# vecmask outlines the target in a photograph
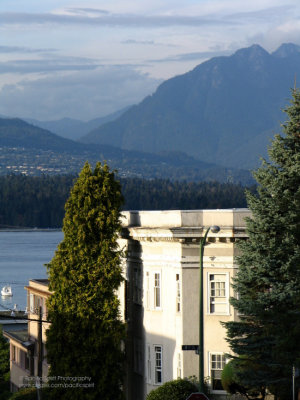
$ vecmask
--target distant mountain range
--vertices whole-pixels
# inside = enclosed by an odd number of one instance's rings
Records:
[[[86,122],[74,119],[68,118],[64,118],[59,120],[49,121],[41,121],[33,119],[29,119],[25,118],[24,120],[29,123],[36,126],[50,131],[56,134],[68,139],[75,140],[87,134],[91,131],[108,122],[112,121],[116,119],[129,109],[129,106],[113,113],[103,117],[96,118]]]
[[[162,83],[154,94],[145,98],[140,104],[132,107],[116,119],[97,128],[81,138],[81,142],[115,145],[123,149],[156,153],[163,151],[180,151],[205,162],[238,168],[252,168],[258,165],[259,156],[267,157],[267,147],[275,133],[280,132],[280,123],[285,117],[281,110],[288,104],[290,96],[290,88],[294,86],[295,76],[300,77],[300,47],[293,44],[284,44],[271,54],[258,45],[239,50],[231,56],[213,58],[201,64],[191,71],[183,75],[177,76]]]
[[[110,145],[84,144],[61,137],[46,130],[30,124],[20,119],[12,118],[0,118],[0,148],[1,152],[0,163],[0,174],[17,173],[28,175],[78,173],[87,159],[92,164],[107,161],[111,167],[119,170],[119,175],[124,177],[157,178],[167,178],[175,180],[197,181],[212,180],[223,182],[240,182],[247,184],[253,182],[249,172],[237,169],[220,167],[216,165],[203,162],[179,152],[175,153],[153,154],[136,151],[124,150]]]
[[[18,172],[18,165],[22,166],[21,172],[33,174],[43,171],[57,173],[77,172],[86,160],[92,162],[107,160],[112,167],[117,169],[125,176],[195,180],[211,180],[241,182],[248,183],[252,181],[247,169],[257,167],[260,156],[267,157],[267,148],[274,133],[281,131],[280,124],[286,116],[281,112],[290,100],[290,88],[294,86],[295,77],[300,76],[300,47],[293,44],[283,44],[274,52],[270,54],[258,45],[243,49],[228,57],[216,57],[201,64],[188,73],[170,79],[161,84],[153,95],[147,97],[140,103],[104,117],[85,122],[66,118],[58,121],[42,121],[5,118],[0,119],[0,143],[2,154],[0,161],[0,174],[11,172]],[[80,137],[79,141],[73,140]]]

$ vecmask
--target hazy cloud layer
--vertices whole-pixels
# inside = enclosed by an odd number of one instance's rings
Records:
[[[215,14],[203,15],[182,15],[178,14],[170,15],[164,15],[126,14],[110,13],[105,10],[86,8],[77,8],[67,9],[58,13],[18,13],[6,12],[0,13],[0,23],[3,25],[16,24],[57,24],[64,25],[68,24],[81,25],[96,25],[101,26],[103,25],[146,28],[152,27],[185,26],[197,26],[216,25],[220,26],[225,25],[240,24],[244,18],[255,21],[259,19],[281,17],[289,11],[292,10],[292,6],[287,6],[270,7],[252,11],[243,12],[239,11],[228,15],[224,14],[213,15]]]
[[[108,26],[106,25],[115,26],[148,28],[176,26],[204,26],[213,24],[218,26],[232,24],[235,22],[226,19],[209,17],[211,18],[196,16],[165,16],[121,15],[117,14],[111,15],[104,15],[100,17],[94,17],[73,15],[53,14],[5,13],[0,13],[0,22],[3,26],[11,24],[46,24],[75,25]]]
[[[10,46],[1,46],[0,44],[0,53],[10,53],[25,54],[38,53],[53,52],[57,50],[52,48],[47,48],[43,49],[26,47]]]
[[[159,82],[128,67],[116,67],[102,68],[87,72],[77,72],[63,76],[53,76],[32,81],[24,80],[16,84],[5,85],[0,92],[0,114],[4,115],[33,118],[44,120],[68,117],[86,120],[105,115],[140,101],[155,90]]]
[[[85,64],[75,64],[58,62],[54,60],[13,60],[15,61],[4,62],[0,63],[0,74],[9,73],[21,73],[23,74],[52,72],[57,71],[72,71],[89,70],[93,70],[97,68],[97,65]]]
[[[208,58],[231,54],[238,49],[257,43],[271,53],[283,42],[300,43],[300,0],[185,0],[129,0],[94,1],[90,0],[48,0],[38,1],[0,0],[0,113],[40,119],[54,119],[67,116],[85,119],[94,118],[139,101],[154,90],[160,80],[187,72]]]
[[[217,50],[213,50],[211,51],[199,52],[180,54],[160,59],[152,60],[147,60],[150,62],[159,63],[163,63],[173,61],[177,62],[194,61],[206,59],[211,58],[217,56],[224,56],[229,55],[233,52],[229,50],[223,51]]]

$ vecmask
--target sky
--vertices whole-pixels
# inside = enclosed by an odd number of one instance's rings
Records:
[[[0,0],[0,115],[41,120],[56,120],[66,117],[85,121],[110,114],[129,105],[138,104],[144,97],[153,94],[162,81],[187,72],[199,64],[215,56],[227,56],[242,48],[258,44],[271,53],[282,44],[290,42],[300,45],[300,0],[121,0],[92,1],[86,0]]]

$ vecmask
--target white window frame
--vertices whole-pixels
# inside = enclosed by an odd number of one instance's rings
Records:
[[[177,377],[175,378],[182,378],[182,354],[183,353],[179,352],[177,354]]]
[[[151,302],[150,299],[150,273],[149,271],[145,271],[145,297],[144,301],[146,309],[150,309]]]
[[[162,295],[161,297],[162,291],[161,289],[162,285],[162,276],[161,271],[154,271],[153,274],[153,296],[154,294],[153,305],[155,310],[161,310],[162,308]],[[160,276],[159,277],[159,284],[157,287],[157,280],[156,275]],[[157,293],[159,293],[159,304],[157,304]]]
[[[227,392],[225,390],[221,390],[213,389],[213,382],[212,371],[214,370],[218,370],[222,371],[227,361],[225,357],[225,356],[224,352],[209,352],[208,356],[209,368],[210,386],[211,393],[222,394]],[[222,369],[212,368],[212,356],[220,356],[225,358],[220,362],[224,362],[223,367]]]
[[[35,313],[34,306],[35,308],[35,301],[34,294],[32,293],[30,293],[29,298],[29,308],[31,313]]]
[[[229,293],[230,286],[229,283],[229,273],[227,272],[211,271],[212,272],[207,272],[207,314],[214,315],[230,315]],[[212,275],[222,275],[224,276],[224,280],[225,284],[225,292],[224,301],[221,301],[217,304],[225,304],[224,311],[225,312],[221,312],[211,311],[211,298],[214,296],[211,296],[211,284],[212,280],[210,279]],[[215,296],[213,297],[217,297],[221,298],[219,296]]]
[[[159,344],[155,345],[154,346],[154,384],[157,385],[161,385],[163,382],[163,349],[162,345],[157,345]],[[160,381],[158,378],[159,375],[157,374],[160,374]]]

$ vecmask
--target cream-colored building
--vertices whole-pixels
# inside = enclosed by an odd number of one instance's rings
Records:
[[[36,280],[30,280],[28,287],[26,285],[28,301],[28,329],[23,331],[12,331],[4,332],[4,336],[8,338],[10,343],[10,373],[11,391],[14,392],[20,388],[33,383],[28,377],[38,376],[38,354],[41,350],[42,363],[41,361],[42,372],[42,376],[46,377],[48,373],[48,366],[46,358],[46,350],[45,346],[46,340],[46,329],[48,329],[49,324],[45,322],[47,314],[46,305],[46,301],[50,294],[48,287],[48,279],[40,279]],[[38,345],[39,315],[40,306],[42,321],[41,325],[42,339],[42,345],[40,350]]]
[[[221,371],[225,363],[225,353],[230,351],[225,338],[225,331],[220,322],[236,319],[235,311],[229,303],[229,298],[234,295],[230,283],[236,271],[234,259],[237,250],[235,245],[236,239],[246,239],[244,218],[251,215],[248,209],[229,209],[224,210],[158,211],[133,211],[124,213],[123,225],[124,229],[120,244],[127,252],[125,284],[120,291],[123,314],[128,326],[127,361],[128,361],[127,398],[131,400],[143,400],[148,392],[167,381],[181,377],[198,376],[199,366],[199,357],[194,350],[183,350],[183,346],[197,346],[199,342],[199,244],[208,227],[216,224],[221,230],[216,234],[209,232],[204,251],[204,371],[213,394],[224,394],[220,380]]]
[[[235,245],[236,239],[246,239],[244,218],[251,215],[248,209],[227,209],[229,210],[147,211],[129,211],[123,213],[123,229],[119,243],[126,252],[124,263],[124,271],[125,281],[119,290],[122,317],[127,323],[127,334],[126,353],[127,359],[126,396],[127,400],[144,400],[149,392],[164,383],[178,377],[198,376],[199,368],[199,357],[194,350],[183,350],[183,346],[197,346],[199,342],[199,244],[208,227],[215,225],[221,227],[218,233],[209,232],[204,251],[204,371],[213,394],[224,395],[220,381],[221,372],[225,363],[224,353],[229,352],[229,348],[225,338],[225,331],[219,322],[233,320],[237,317],[234,310],[229,303],[229,298],[234,295],[230,283],[236,272],[236,266],[234,260],[237,250]],[[11,353],[11,381],[13,391],[20,387],[28,375],[37,376],[37,360],[38,315],[37,311],[41,305],[43,312],[43,319],[46,319],[46,299],[50,294],[47,280],[31,280],[27,288],[29,313],[28,332],[11,332],[5,335],[10,339]],[[45,357],[45,334],[48,324],[43,323],[43,351]],[[43,364],[43,376],[47,375],[48,366],[45,358]]]

